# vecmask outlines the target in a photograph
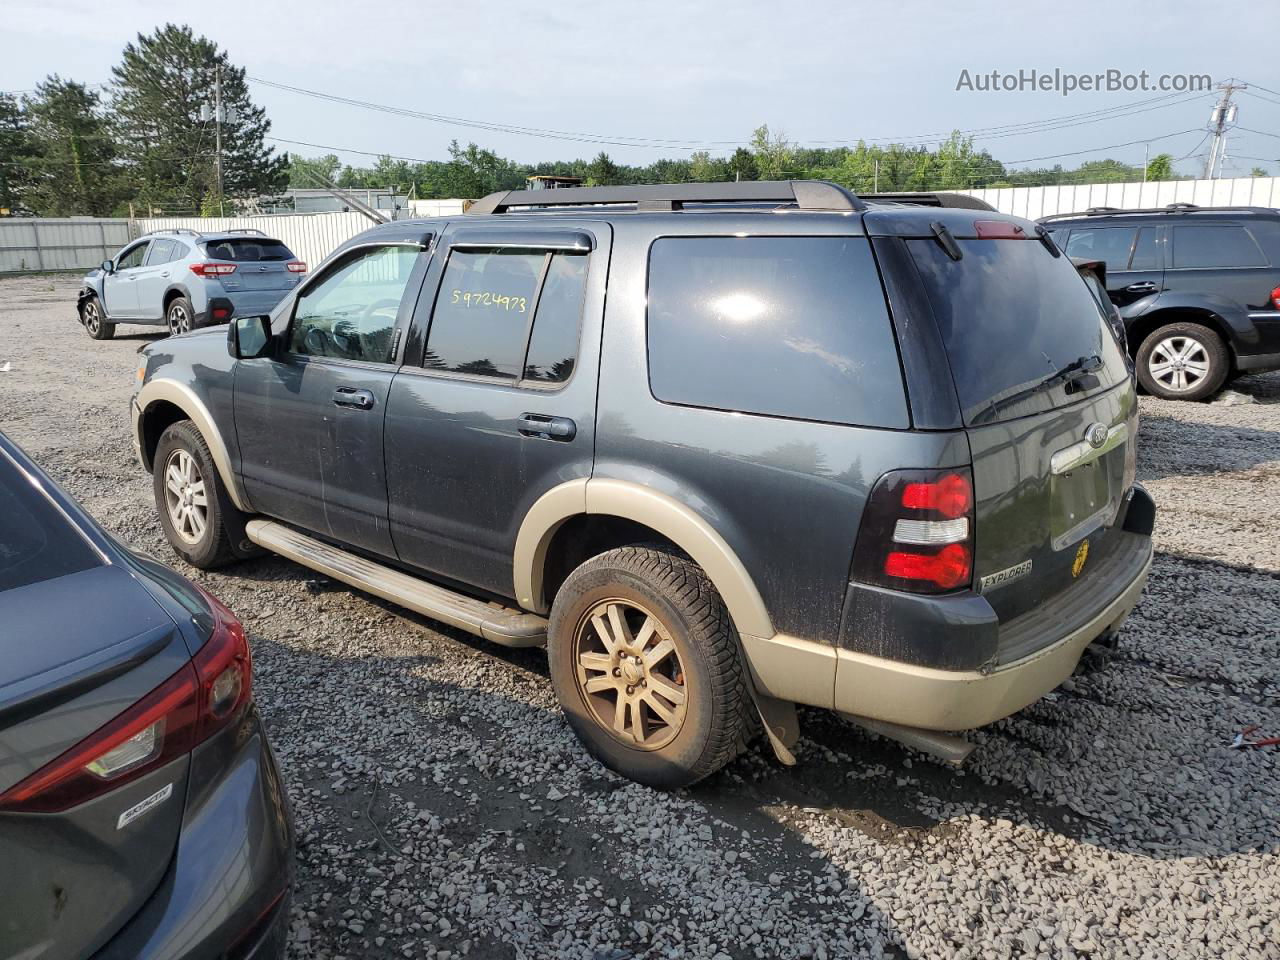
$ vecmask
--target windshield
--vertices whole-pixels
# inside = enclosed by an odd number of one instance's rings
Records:
[[[41,491],[0,452],[0,592],[81,571],[100,564],[99,558],[79,533]]]
[[[1124,359],[1098,303],[1067,257],[1053,257],[1042,243],[1031,240],[991,239],[958,239],[963,259],[953,261],[934,239],[908,241],[930,299],[949,358],[966,425],[1000,421],[1053,409],[1124,382],[1128,374]]]
[[[265,261],[270,262],[294,260],[292,252],[280,241],[262,238],[249,238],[247,239],[225,239],[206,242],[205,248],[209,257],[217,260],[237,262]]]

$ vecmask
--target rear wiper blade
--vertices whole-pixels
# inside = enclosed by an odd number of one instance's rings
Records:
[[[991,402],[986,412],[988,417],[994,417],[1000,409],[1056,386],[1073,383],[1091,374],[1103,366],[1103,359],[1097,354],[1081,357],[1067,364],[1051,375],[1028,387],[1010,395]]]

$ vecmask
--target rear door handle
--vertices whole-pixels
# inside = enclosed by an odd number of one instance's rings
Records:
[[[1140,293],[1155,292],[1157,288],[1155,283],[1150,281],[1143,281],[1131,284],[1124,289],[1128,292],[1135,293]]]
[[[572,419],[561,417],[555,417],[531,413],[523,413],[518,420],[518,430],[522,435],[538,437],[566,442],[573,440],[576,435],[576,424]]]
[[[372,409],[375,403],[374,395],[368,390],[345,387],[338,387],[334,392],[332,400],[335,405],[364,410]]]

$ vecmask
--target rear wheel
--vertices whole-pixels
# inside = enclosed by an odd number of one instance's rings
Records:
[[[176,335],[190,331],[194,325],[194,314],[191,302],[184,296],[178,296],[171,301],[166,312],[166,320],[170,335]]]
[[[217,471],[205,440],[191,421],[185,420],[170,425],[161,436],[153,460],[153,491],[163,530],[172,548],[187,562],[201,569],[215,568],[259,552],[246,538],[244,528],[249,517],[234,507]]]
[[[115,324],[109,322],[104,318],[101,306],[96,297],[89,296],[81,306],[81,316],[83,325],[90,336],[96,340],[104,340],[113,339],[115,332]]]
[[[549,658],[554,689],[571,727],[593,755],[623,776],[652,786],[670,789],[694,783],[721,768],[739,752],[750,729],[748,692],[736,636],[721,597],[701,569],[689,559],[665,548],[632,546],[607,552],[582,564],[570,575],[556,596],[549,632]]]
[[[1226,345],[1214,331],[1200,324],[1180,322],[1156,329],[1142,342],[1137,355],[1137,375],[1142,385],[1149,393],[1167,399],[1196,400],[1204,399],[1219,390],[1227,378],[1230,366]]]

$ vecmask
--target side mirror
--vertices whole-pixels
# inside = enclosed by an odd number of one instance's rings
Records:
[[[115,264],[113,260],[108,259],[101,262],[101,269],[103,273],[109,275],[115,272]]]
[[[228,325],[228,353],[236,359],[250,359],[260,357],[268,353],[272,338],[269,316],[244,316],[233,319]]]

